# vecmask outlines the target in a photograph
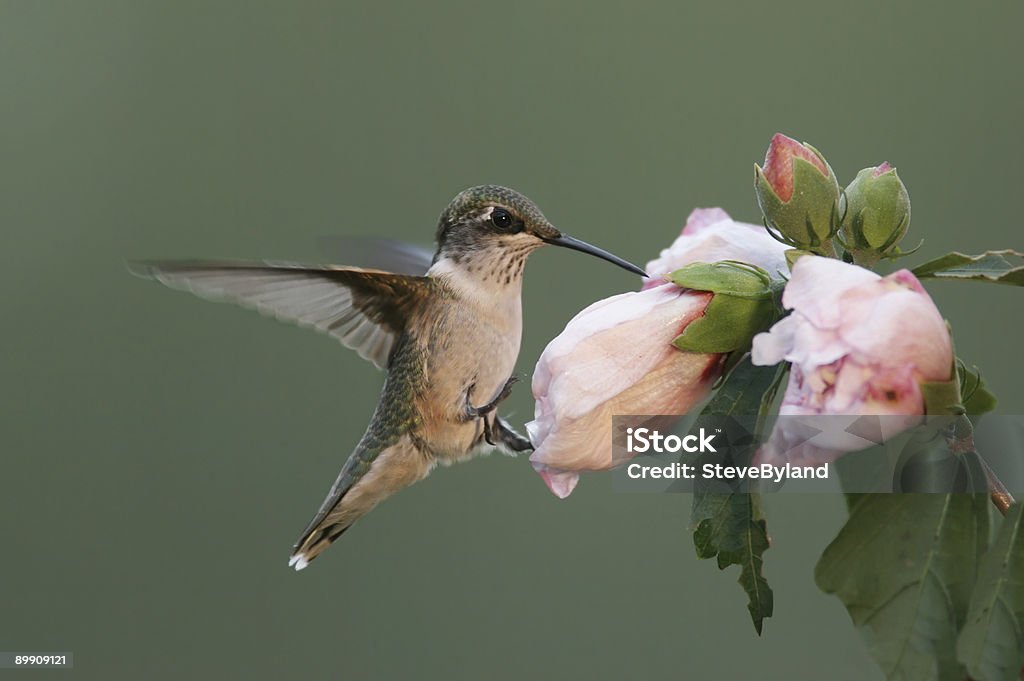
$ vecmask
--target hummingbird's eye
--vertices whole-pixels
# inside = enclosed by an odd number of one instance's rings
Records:
[[[511,229],[514,223],[514,220],[512,216],[507,210],[500,208],[496,208],[491,211],[490,219],[493,225],[500,230],[507,231]]]

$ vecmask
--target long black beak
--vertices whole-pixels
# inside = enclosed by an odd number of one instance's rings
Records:
[[[635,274],[645,277],[647,276],[646,272],[641,268],[611,253],[582,241],[563,234],[555,238],[543,238],[546,242],[553,245],[560,246],[579,251],[595,256],[617,265]]]

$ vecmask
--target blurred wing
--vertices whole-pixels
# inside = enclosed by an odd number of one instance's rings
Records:
[[[172,288],[187,291],[209,300],[232,302],[268,315],[331,335],[380,368],[386,367],[391,350],[409,312],[424,295],[429,293],[430,279],[357,268],[303,265],[284,263],[206,262],[200,261],[151,261],[130,264],[130,270],[138,276],[158,281]]]
[[[365,268],[381,270],[413,276],[423,276],[432,264],[433,255],[430,250],[422,246],[404,241],[373,237],[330,235],[317,238],[318,249],[328,261],[351,263]]]

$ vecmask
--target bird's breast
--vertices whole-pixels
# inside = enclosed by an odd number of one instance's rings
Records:
[[[425,387],[420,410],[424,418],[424,438],[441,457],[462,457],[477,443],[483,427],[479,420],[468,421],[463,417],[467,396],[471,405],[479,407],[491,401],[500,391],[514,371],[520,347],[522,327],[521,303],[517,290],[514,295],[495,295],[488,301],[444,301],[422,319],[424,327],[419,335],[424,346]]]

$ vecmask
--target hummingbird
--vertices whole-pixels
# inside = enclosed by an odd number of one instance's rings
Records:
[[[383,388],[369,425],[344,464],[319,509],[293,546],[288,565],[302,570],[379,502],[427,476],[439,464],[452,464],[494,449],[513,455],[533,448],[496,410],[511,392],[522,333],[521,292],[525,260],[537,248],[551,244],[587,253],[646,277],[642,268],[557,230],[532,201],[514,190],[493,184],[468,188],[455,197],[440,216],[436,232],[436,253],[421,260],[418,274],[350,266],[314,266],[282,262],[150,261],[130,264],[132,273],[211,300],[232,302],[330,335],[386,372]]]

